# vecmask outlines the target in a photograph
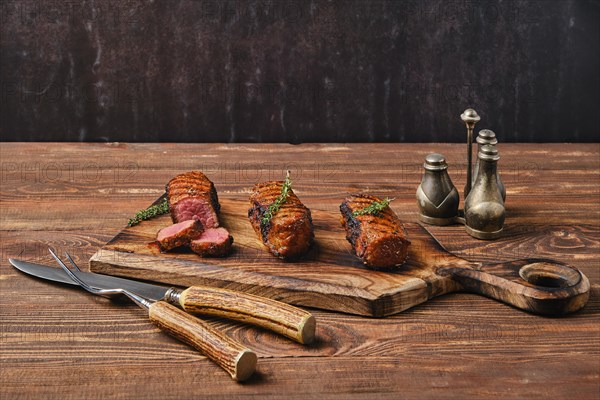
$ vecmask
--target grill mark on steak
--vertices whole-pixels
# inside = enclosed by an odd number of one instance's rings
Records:
[[[314,229],[310,211],[299,199],[291,189],[286,201],[273,216],[269,223],[263,224],[261,220],[268,208],[280,196],[283,181],[270,181],[256,184],[252,190],[250,197],[250,208],[247,213],[251,224],[257,235],[272,254],[283,259],[291,259],[299,257],[306,253],[314,242]]]
[[[358,194],[348,196],[339,207],[342,215],[342,224],[346,231],[346,237],[352,246],[356,254],[363,262],[367,266],[374,269],[390,268],[404,263],[408,254],[408,245],[410,244],[400,220],[389,206],[375,215],[371,214],[354,216],[353,212],[367,207],[375,201],[382,201],[378,197]]]

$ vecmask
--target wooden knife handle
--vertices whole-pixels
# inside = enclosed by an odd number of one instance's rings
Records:
[[[162,330],[197,349],[229,373],[234,380],[243,381],[249,378],[255,371],[257,360],[256,354],[212,327],[207,323],[163,301],[159,301],[152,304],[149,308],[149,318]]]
[[[496,264],[484,264],[473,268],[445,267],[438,269],[438,274],[452,277],[464,290],[484,295],[504,302],[533,313],[548,315],[559,315],[576,311],[584,306],[589,298],[590,283],[587,277],[575,268],[552,260],[542,259],[526,259]]]
[[[271,299],[250,294],[219,288],[192,286],[182,292],[179,297],[179,303],[186,312],[194,314],[200,314],[217,316],[240,321],[262,327],[273,331],[303,344],[311,343],[314,339],[316,326],[315,318],[308,312],[288,304]]]

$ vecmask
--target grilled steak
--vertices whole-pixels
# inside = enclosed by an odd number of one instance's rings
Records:
[[[166,188],[172,221],[176,223],[196,218],[201,222],[205,229],[219,227],[219,223],[217,214],[220,208],[216,190],[213,183],[202,173],[197,171],[192,171],[178,175],[169,181]]]
[[[178,222],[196,220],[206,229],[186,242],[193,251],[203,256],[223,256],[229,253],[234,238],[229,234],[225,228],[219,228],[218,214],[220,207],[216,190],[213,183],[200,171],[192,171],[178,175],[169,181],[166,187],[171,217],[174,222]]]
[[[227,255],[231,249],[231,246],[233,242],[233,238],[226,229],[221,227],[219,228],[212,228],[205,230],[199,238],[190,242],[190,249],[201,256],[210,257],[218,257]]]
[[[373,269],[386,268],[397,266],[405,262],[408,254],[408,246],[410,242],[407,238],[406,233],[397,215],[387,206],[377,214],[358,215],[354,217],[353,212],[364,209],[376,201],[380,203],[381,199],[374,196],[357,194],[348,196],[340,206],[342,217],[342,224],[346,230],[346,238],[351,244],[356,254],[363,262],[367,266]]]
[[[167,251],[177,247],[189,244],[193,240],[202,236],[202,225],[196,220],[188,220],[166,227],[157,232],[157,240],[162,250]]]
[[[292,259],[300,256],[307,252],[314,240],[314,230],[310,210],[304,206],[291,189],[286,202],[281,205],[279,209],[273,216],[268,223],[262,223],[261,219],[270,206],[281,193],[283,182],[279,180],[255,184],[250,196],[251,207],[248,211],[248,216],[252,226],[258,236],[272,254],[283,259]]]

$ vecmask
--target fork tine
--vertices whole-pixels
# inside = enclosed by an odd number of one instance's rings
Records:
[[[48,249],[50,253],[59,264],[61,267],[66,268],[66,266],[63,262],[50,247],[49,249]]]
[[[143,297],[136,294],[120,288],[106,289],[95,288],[91,286],[74,274],[56,254],[50,247],[49,250],[52,255],[60,265],[63,270],[67,273],[69,277],[81,287],[91,293],[101,295],[108,295],[123,294],[129,298],[142,308],[148,309],[152,303]],[[71,258],[70,262],[74,264]],[[67,257],[70,258],[70,257],[67,253]]]
[[[72,279],[82,287],[87,290],[93,293],[95,293],[95,289],[89,286],[82,280],[78,277],[70,270],[65,266],[67,265],[62,264],[61,266],[69,276]]]
[[[72,265],[76,271],[81,272],[80,268],[78,267],[71,257],[68,252],[65,252],[65,254],[67,258]]]
[[[65,264],[56,254],[52,249],[49,249],[50,252],[55,259],[59,264],[63,270],[67,273],[72,280],[77,283],[83,288],[88,291],[92,293],[96,293],[94,289],[87,284],[74,274]]]

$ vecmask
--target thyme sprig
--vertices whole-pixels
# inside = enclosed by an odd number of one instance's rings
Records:
[[[389,205],[391,201],[395,200],[395,198],[390,199],[386,197],[384,200],[379,201],[375,201],[368,206],[364,208],[359,210],[355,210],[352,214],[355,216],[371,214],[372,215],[378,215],[382,211]]]
[[[280,195],[276,199],[267,209],[263,215],[260,222],[264,225],[268,224],[273,217],[278,211],[281,206],[286,202],[289,196],[290,192],[292,188],[292,182],[290,176],[290,172],[289,169],[286,173],[286,176],[282,186]]]
[[[146,209],[138,211],[133,218],[129,219],[128,226],[129,227],[139,224],[141,221],[149,219],[169,212],[169,207],[168,202],[165,197],[162,202],[151,206]]]

